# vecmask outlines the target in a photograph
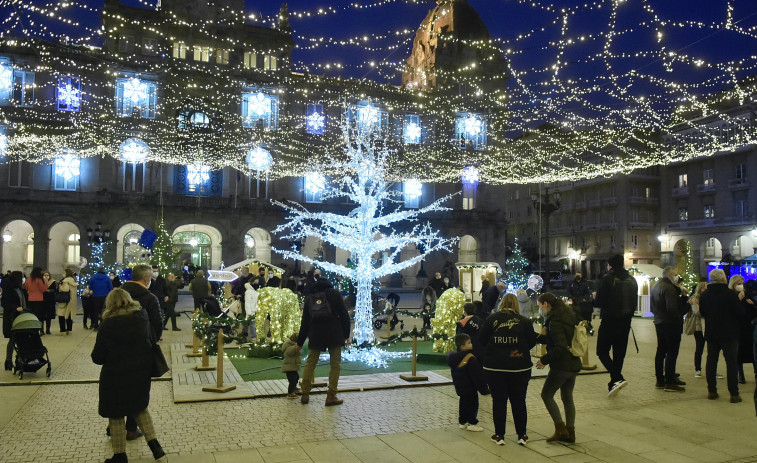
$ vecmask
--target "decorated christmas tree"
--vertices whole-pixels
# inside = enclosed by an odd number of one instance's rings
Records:
[[[690,241],[684,241],[680,248],[681,252],[681,259],[678,267],[679,273],[683,282],[682,285],[689,290],[695,286],[698,282],[698,274],[695,268],[695,263],[692,252]]]
[[[529,276],[526,271],[529,265],[529,261],[524,256],[521,249],[518,244],[518,240],[516,236],[513,249],[511,255],[506,259],[505,263],[507,270],[507,276],[505,280],[508,288],[517,289],[526,289]]]
[[[153,265],[158,265],[160,274],[173,270],[176,266],[176,256],[173,250],[173,246],[172,239],[168,231],[162,218],[156,221],[156,231],[157,237],[153,245],[151,263]]]
[[[318,260],[301,254],[296,250],[275,250],[285,257],[310,263],[352,280],[357,288],[357,297],[354,332],[354,345],[368,349],[374,342],[372,318],[371,290],[376,279],[396,273],[419,262],[432,252],[449,249],[456,240],[443,238],[428,223],[411,225],[424,213],[449,210],[441,205],[449,197],[444,197],[427,206],[416,209],[404,209],[400,191],[392,188],[386,169],[388,150],[375,148],[370,132],[344,127],[343,131],[347,158],[341,161],[335,160],[323,168],[340,176],[330,182],[322,180],[321,199],[344,198],[356,206],[346,214],[311,211],[297,202],[276,203],[287,211],[287,222],[278,226],[274,232],[281,235],[283,241],[296,241],[311,236],[350,252],[353,259],[351,266]],[[410,245],[423,250],[418,256],[401,261],[402,250]],[[376,256],[383,256],[383,260],[376,260]]]

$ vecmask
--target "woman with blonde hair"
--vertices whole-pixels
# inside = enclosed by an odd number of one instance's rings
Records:
[[[105,462],[116,463],[128,462],[126,451],[126,430],[124,416],[134,416],[156,460],[166,455],[157,439],[150,414],[148,410],[151,384],[151,374],[153,363],[151,329],[147,315],[138,303],[124,289],[114,288],[105,300],[105,309],[102,316],[103,322],[99,327],[95,345],[91,355],[93,362],[102,366],[99,384],[99,404],[98,411],[101,416],[109,419],[109,426],[114,456]]]
[[[58,288],[58,292],[70,294],[68,302],[57,302],[56,313],[58,317],[60,332],[68,335],[72,331],[73,319],[76,315],[77,305],[77,288],[78,284],[75,278],[72,270],[67,268],[64,277],[61,281]]]
[[[484,349],[483,366],[485,378],[491,391],[493,417],[495,432],[490,439],[498,445],[504,445],[508,399],[511,405],[516,431],[518,444],[526,445],[528,438],[526,433],[527,423],[526,395],[532,366],[530,351],[536,344],[536,334],[530,321],[519,313],[520,308],[517,296],[508,293],[504,295],[498,307],[498,311],[491,314],[484,322],[479,334],[479,340]]]
[[[703,331],[702,317],[699,308],[699,299],[701,294],[707,287],[707,283],[700,281],[696,287],[694,293],[688,302],[691,306],[692,314],[695,326],[695,330],[693,334],[695,341],[695,352],[694,356],[695,372],[695,378],[701,378],[701,363],[705,342]]]

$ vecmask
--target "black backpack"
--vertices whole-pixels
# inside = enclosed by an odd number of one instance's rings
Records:
[[[326,296],[326,292],[318,292],[310,295],[309,307],[310,319],[313,322],[318,322],[318,323],[331,320],[335,318]]]
[[[613,302],[616,308],[614,315],[619,316],[632,316],[636,309],[638,302],[638,286],[634,276],[628,275],[625,279],[621,279],[613,275]]]

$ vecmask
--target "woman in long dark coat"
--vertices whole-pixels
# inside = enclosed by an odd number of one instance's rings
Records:
[[[8,342],[6,350],[5,370],[13,370],[12,356],[13,350],[13,344],[11,339],[11,330],[13,321],[19,313],[26,309],[26,297],[25,292],[22,287],[23,274],[19,271],[15,271],[2,278],[2,296],[0,300],[3,310],[3,337],[8,338]]]
[[[153,362],[151,330],[146,313],[138,303],[134,301],[126,291],[116,287],[106,298],[102,324],[99,328],[94,348],[91,355],[93,362],[102,366],[99,385],[99,406],[98,411],[101,416],[108,418],[114,455],[105,462],[118,463],[127,462],[125,416],[134,416],[156,460],[166,455],[157,440],[148,407],[150,397],[151,371]]]

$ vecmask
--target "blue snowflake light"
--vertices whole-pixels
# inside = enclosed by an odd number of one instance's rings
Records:
[[[261,92],[257,92],[249,98],[248,103],[249,114],[253,116],[257,116],[258,118],[263,117],[270,113],[271,109],[271,102],[269,98]]]
[[[135,78],[130,78],[124,83],[123,90],[123,98],[136,106],[145,106],[149,96],[149,89],[147,84],[139,79]]]
[[[210,167],[206,165],[200,164],[194,164],[187,166],[187,180],[190,185],[199,186],[206,184],[210,178]]]
[[[77,112],[80,110],[81,100],[81,84],[78,78],[72,77],[61,77],[56,88],[58,109],[64,111]]]
[[[252,169],[257,171],[261,171],[268,170],[271,166],[273,162],[272,155],[266,150],[260,147],[255,147],[248,152],[245,160],[247,165]]]
[[[126,162],[136,164],[145,162],[150,154],[150,149],[146,142],[138,138],[130,138],[121,143],[119,150],[121,158]]]
[[[305,177],[305,189],[309,192],[316,194],[322,192],[326,187],[326,179],[321,173],[317,172],[309,172]]]
[[[422,196],[422,183],[416,179],[410,179],[405,181],[404,188],[404,192],[405,196],[409,199],[414,199]]]
[[[420,125],[414,122],[410,122],[405,125],[404,132],[404,139],[405,143],[410,144],[416,144],[420,143],[421,135],[421,129]]]
[[[54,159],[55,174],[68,181],[80,175],[80,159],[70,153],[66,153]]]
[[[461,179],[464,184],[477,184],[480,180],[480,174],[477,168],[473,166],[468,166],[462,171]]]
[[[318,112],[312,112],[307,118],[307,132],[313,134],[322,134],[324,129],[325,119],[324,115]]]
[[[478,136],[482,132],[483,128],[483,121],[477,117],[473,115],[469,115],[463,120],[464,130],[467,135],[472,138]]]
[[[5,94],[10,93],[13,87],[13,68],[7,62],[0,61],[0,94]]]

